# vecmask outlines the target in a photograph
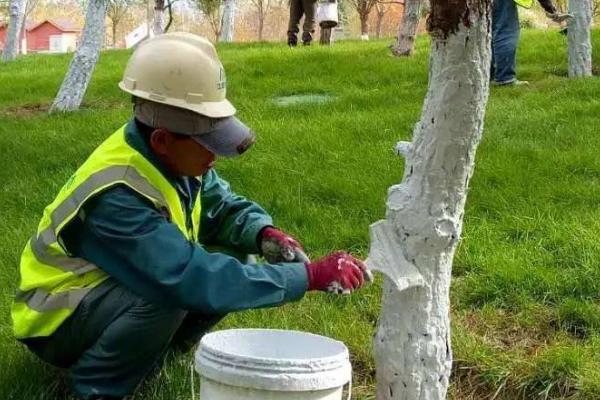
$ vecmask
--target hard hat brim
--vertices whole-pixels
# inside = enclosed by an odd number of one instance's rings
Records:
[[[216,102],[190,102],[186,101],[153,94],[140,90],[132,89],[122,80],[118,85],[120,89],[134,96],[151,101],[189,110],[211,118],[223,118],[235,115],[236,109],[231,102],[226,99]]]

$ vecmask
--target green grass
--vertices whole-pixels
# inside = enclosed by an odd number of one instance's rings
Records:
[[[455,370],[451,392],[454,399],[600,399],[600,223],[600,80],[566,80],[566,39],[552,32],[524,32],[519,58],[519,78],[532,81],[529,87],[493,89],[468,201],[463,237],[455,259],[452,297]],[[245,44],[220,47],[220,53],[228,73],[229,98],[237,105],[240,117],[259,133],[259,143],[239,160],[221,160],[217,168],[239,192],[256,200],[272,213],[277,224],[299,236],[313,257],[344,248],[364,257],[368,250],[368,225],[384,216],[386,189],[402,178],[402,161],[390,151],[398,139],[409,140],[412,128],[418,119],[427,85],[427,38],[420,38],[415,58],[398,60],[389,56],[385,41],[336,43],[333,48],[299,48],[292,51],[279,44]],[[9,309],[17,280],[17,267],[21,249],[37,225],[41,212],[71,173],[102,140],[120,126],[130,114],[130,100],[116,87],[129,53],[115,51],[103,53],[81,112],[65,115],[48,115],[39,107],[51,103],[71,56],[28,56],[8,65],[0,63],[0,148],[2,156],[0,199],[0,398],[5,399],[64,399],[67,395],[64,377],[35,359],[11,337]],[[347,343],[352,353],[357,399],[374,399],[374,370],[371,342],[379,312],[379,285],[373,285],[347,299],[309,293],[301,302],[276,309],[252,311],[229,316],[219,327],[262,327],[300,329],[334,337]],[[135,399],[190,399],[190,355],[169,354],[166,367],[138,390]],[[274,97],[311,93],[335,96],[333,102],[314,105],[277,106]],[[596,49],[600,43],[600,34],[594,34]]]

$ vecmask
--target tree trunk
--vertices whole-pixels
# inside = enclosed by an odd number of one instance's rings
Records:
[[[376,37],[378,40],[381,36],[382,27],[383,21],[385,15],[385,11],[382,8],[377,10],[376,32]]]
[[[20,34],[24,23],[24,19],[27,2],[27,0],[10,0],[9,10],[10,20],[6,38],[6,42],[3,53],[3,61],[12,61],[16,59],[21,43],[21,39]]]
[[[461,232],[468,182],[473,173],[476,149],[481,139],[485,108],[488,96],[491,53],[490,20],[490,0],[432,0],[432,11],[429,24],[432,40],[429,72],[430,82],[420,121],[414,128],[412,143],[400,142],[396,149],[406,157],[403,182],[391,187],[388,193],[386,220],[371,227],[371,248],[368,264],[375,269],[391,271],[390,276],[404,276],[393,281],[387,276],[384,282],[382,311],[374,341],[374,351],[377,370],[377,400],[441,400],[446,398],[452,363],[449,314],[449,294],[452,260]],[[419,280],[406,275],[407,271],[419,272]]]
[[[164,0],[155,0],[154,15],[152,28],[154,35],[159,35],[164,33],[164,13],[165,5]]]
[[[111,24],[112,32],[112,47],[115,48],[116,48],[116,37],[117,25],[113,20],[112,26]]]
[[[258,18],[259,19],[258,24],[258,41],[262,41],[263,39],[264,19],[264,15],[263,11],[259,11]]]
[[[333,29],[331,28],[321,28],[320,31],[320,44],[323,45],[332,45],[333,43]]]
[[[234,38],[235,20],[236,5],[235,0],[224,0],[224,6],[221,31],[219,41],[224,42],[233,42]]]
[[[592,76],[592,55],[591,32],[591,27],[593,11],[592,0],[569,0],[569,12],[575,17],[569,21],[568,26],[569,58],[569,77],[587,77]]]
[[[423,0],[406,0],[405,3],[403,16],[399,26],[398,36],[395,44],[392,48],[392,53],[396,56],[410,56],[413,52],[417,29],[420,18]]]
[[[369,40],[369,32],[368,21],[369,13],[367,12],[361,12],[359,16],[360,18],[361,38],[361,40]]]
[[[105,36],[105,19],[108,1],[104,0],[89,0],[86,15],[85,24],[81,38],[81,42],[69,66],[69,69],[63,81],[60,89],[51,107],[50,111],[70,111],[77,110],[80,106],[99,56]]]

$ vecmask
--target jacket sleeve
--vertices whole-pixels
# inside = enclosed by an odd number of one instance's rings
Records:
[[[178,308],[201,311],[208,314],[217,314],[246,309],[273,306],[300,299],[306,291],[307,281],[305,266],[300,263],[245,265],[236,259],[220,253],[208,253],[199,245],[188,241],[178,228],[157,211],[148,201],[125,186],[117,186],[98,196],[86,209],[85,217],[77,231],[65,235],[65,245],[74,255],[84,258],[96,265],[135,293],[151,301],[167,302]]]
[[[538,0],[540,4],[545,10],[546,11],[550,13],[555,13],[557,10],[552,1],[553,0]]]
[[[203,176],[202,185],[202,209],[200,227],[200,236],[202,243],[230,247],[249,254],[258,253],[257,236],[261,229],[272,224],[272,219],[259,205],[232,192],[228,183],[219,177],[212,168]]]

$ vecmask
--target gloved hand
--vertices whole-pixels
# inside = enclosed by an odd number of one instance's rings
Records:
[[[305,263],[308,276],[308,290],[319,290],[339,294],[349,294],[354,290],[362,286],[366,280],[370,280],[371,276],[366,266],[363,262],[344,252],[336,252],[325,257],[313,263]]]
[[[558,23],[562,23],[562,22],[567,20],[573,18],[573,15],[567,13],[563,13],[555,12],[554,13],[546,12],[546,16],[551,19],[555,22]]]
[[[273,227],[265,227],[260,233],[260,247],[263,255],[269,263],[290,262],[309,262],[309,260],[304,253],[302,245],[295,239],[291,236]]]

